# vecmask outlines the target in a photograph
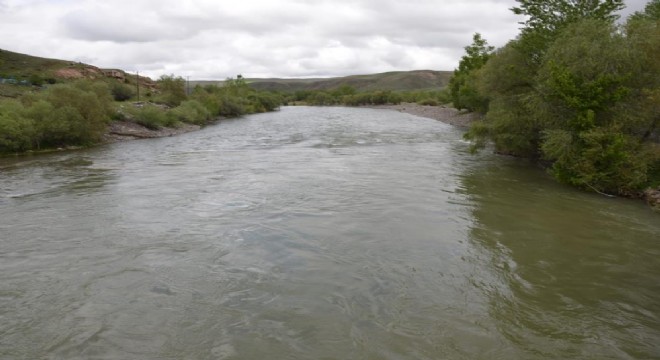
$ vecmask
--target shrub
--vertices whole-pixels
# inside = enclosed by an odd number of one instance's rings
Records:
[[[179,121],[192,124],[201,125],[207,124],[211,119],[211,114],[203,104],[196,100],[188,100],[181,103],[181,105],[171,110],[171,112],[175,117]]]
[[[112,95],[115,101],[124,101],[128,100],[133,97],[134,93],[133,89],[130,87],[126,85],[117,82],[112,85],[111,90]]]
[[[255,101],[259,106],[261,111],[273,111],[279,108],[282,101],[281,97],[277,96],[276,94],[265,92],[259,92],[255,94]]]
[[[247,105],[245,99],[238,97],[229,95],[225,95],[219,98],[220,104],[219,115],[229,117],[233,117],[242,115],[246,113],[246,109]]]
[[[181,77],[176,77],[173,75],[162,75],[158,81],[158,87],[162,94],[161,98],[164,103],[170,106],[178,106],[183,101],[187,98],[185,87],[185,80]]]
[[[561,130],[547,131],[542,149],[547,158],[554,161],[552,172],[559,180],[582,188],[611,193],[631,195],[637,193],[649,180],[647,176],[649,168],[653,166],[651,157],[641,155],[646,152],[643,145],[637,140],[622,133],[616,128],[597,128],[580,133],[577,137],[572,136],[569,132]]]
[[[41,86],[44,84],[44,80],[43,77],[37,74],[32,74],[31,76],[30,74],[29,81],[30,83],[35,86]]]
[[[38,148],[42,146],[84,145],[98,142],[103,134],[113,112],[110,94],[105,84],[96,84],[89,82],[79,82],[72,84],[56,84],[40,93],[23,96],[21,100],[25,107],[27,117],[33,119],[36,131],[35,141]]]
[[[153,130],[157,130],[163,127],[172,127],[177,125],[177,118],[173,116],[167,116],[165,110],[156,106],[150,105],[145,105],[144,107],[131,111],[134,116],[134,121],[139,124]]]
[[[33,121],[25,116],[23,107],[19,102],[11,100],[0,102],[0,152],[16,152],[28,150],[32,147],[35,131]]]

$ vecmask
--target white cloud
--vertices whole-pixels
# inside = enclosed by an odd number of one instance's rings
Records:
[[[516,0],[270,0],[190,0],[116,0],[111,2],[99,0],[0,0],[0,48],[41,56],[84,61],[103,67],[115,67],[156,77],[171,73],[196,79],[220,79],[240,73],[246,76],[270,77],[333,76],[399,70],[426,69],[450,70],[455,67],[474,32],[480,32],[492,45],[501,46],[517,35],[520,19],[509,11]],[[632,10],[643,9],[645,0],[628,1]]]

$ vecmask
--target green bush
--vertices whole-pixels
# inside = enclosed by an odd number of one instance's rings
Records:
[[[647,175],[652,164],[651,158],[647,156],[639,156],[645,153],[644,146],[638,140],[624,134],[613,128],[599,128],[580,133],[577,137],[572,136],[569,132],[558,130],[546,132],[542,149],[548,159],[553,160],[552,172],[558,180],[586,189],[590,189],[608,193],[632,195],[637,193],[647,184],[649,179]]]
[[[227,117],[234,117],[243,115],[247,112],[247,108],[246,104],[247,100],[236,96],[227,95],[223,95],[219,97],[220,103],[219,115]]]
[[[166,127],[174,127],[178,125],[178,119],[174,116],[168,116],[165,110],[157,106],[147,104],[140,108],[137,108],[131,111],[134,117],[134,121],[139,124],[153,130],[157,130]]]
[[[31,149],[35,133],[34,122],[25,116],[24,109],[19,102],[12,100],[0,102],[0,152],[18,152]]]
[[[660,153],[658,142],[658,114],[660,110],[660,64],[657,60],[660,47],[660,28],[657,23],[660,6],[660,1],[652,0],[643,13],[635,13],[624,26],[616,25],[614,10],[624,5],[621,1],[601,2],[578,2],[558,1],[551,4],[535,0],[523,3],[523,7],[513,12],[530,16],[518,38],[489,56],[488,61],[463,82],[455,82],[457,94],[475,87],[477,94],[489,101],[484,121],[474,123],[466,135],[479,148],[488,140],[493,140],[497,151],[544,161],[558,180],[587,190],[626,195],[636,195],[645,187],[660,184]]]
[[[161,101],[166,105],[174,107],[179,105],[183,101],[187,98],[185,87],[185,80],[181,77],[176,77],[173,75],[164,75],[159,78],[158,83],[158,87],[161,92],[159,99]]]
[[[70,145],[85,145],[95,143],[100,140],[114,111],[109,90],[105,84],[98,84],[84,81],[71,84],[60,84],[54,85],[42,92],[23,96],[21,100],[25,107],[25,113],[27,117],[33,120],[36,131],[34,144],[37,148],[46,147],[54,147]]]
[[[281,102],[282,104],[282,99],[276,95],[271,93],[265,92],[259,92],[248,98],[256,105],[257,112],[262,112],[273,111],[280,107]]]
[[[187,100],[183,102],[182,101],[181,105],[171,110],[171,112],[175,117],[179,121],[192,124],[201,125],[207,124],[211,119],[211,115],[209,111],[199,101],[195,100]]]
[[[124,101],[128,100],[134,96],[134,92],[132,88],[126,85],[117,82],[112,84],[111,91],[112,95],[115,101]]]
[[[479,71],[488,61],[492,54],[494,47],[488,45],[487,41],[478,33],[473,34],[473,43],[465,48],[466,54],[461,59],[458,67],[451,78],[448,86],[452,102],[455,108],[459,109],[466,109],[470,111],[486,112],[488,107],[488,98],[479,92],[477,87],[478,75]]]
[[[221,111],[221,100],[218,95],[208,91],[204,88],[197,86],[192,95],[192,98],[202,104],[209,112],[211,116],[219,116]]]
[[[37,74],[31,74],[29,78],[29,83],[30,81],[31,85],[38,86],[42,86],[44,83],[44,79],[41,75]]]

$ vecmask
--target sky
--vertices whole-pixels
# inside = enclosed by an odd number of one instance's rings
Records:
[[[517,3],[513,0],[224,0],[0,0],[0,48],[36,56],[77,61],[105,68],[115,68],[156,78],[162,75],[172,74],[196,80],[220,80],[240,74],[246,77],[291,77],[295,78],[326,77],[421,69],[454,70],[474,33],[479,32],[492,46],[501,47],[518,34],[522,17],[514,15],[509,9]],[[627,0],[623,16],[644,8],[647,0]]]

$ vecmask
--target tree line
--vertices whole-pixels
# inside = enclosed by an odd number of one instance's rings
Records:
[[[330,106],[334,105],[349,106],[392,105],[403,103],[415,103],[434,106],[450,102],[449,93],[445,90],[392,91],[388,90],[358,91],[352,86],[344,84],[336,88],[327,90],[300,90],[288,95],[284,98],[286,103],[294,105],[299,104],[318,106]]]
[[[492,143],[496,152],[529,158],[547,165],[554,177],[561,181],[584,189],[603,193],[636,196],[646,187],[660,187],[660,0],[649,1],[644,10],[634,14],[618,25],[616,12],[624,7],[623,0],[585,1],[561,1],[517,0],[518,6],[511,9],[515,14],[526,16],[520,34],[503,47],[495,50],[479,34],[475,34],[449,84],[450,97],[455,107],[483,113],[483,120],[473,124],[466,135],[476,150]]]

